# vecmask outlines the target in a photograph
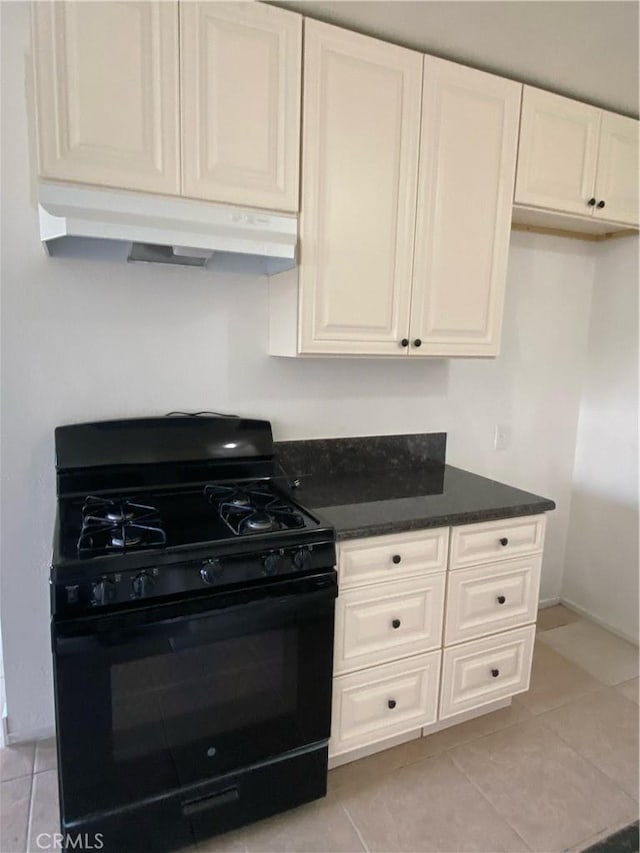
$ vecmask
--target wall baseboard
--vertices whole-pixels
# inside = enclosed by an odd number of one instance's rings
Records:
[[[625,632],[603,620],[587,609],[568,599],[560,597],[559,602],[571,610],[584,617],[613,634],[637,647],[639,646],[639,639]]]
[[[553,597],[555,598],[551,598],[540,600],[538,604],[538,609],[544,609],[553,606],[557,605],[562,600],[558,597]]]
[[[6,730],[6,716],[3,719],[3,726],[5,741],[5,745],[11,745],[30,742],[40,740],[47,739],[55,736],[55,728],[51,726],[29,731],[23,731],[12,733]]]

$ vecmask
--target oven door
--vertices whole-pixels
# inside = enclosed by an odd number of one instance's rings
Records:
[[[66,826],[88,814],[113,809],[201,782],[328,739],[330,730],[334,611],[337,588],[335,571],[322,574],[121,613],[53,624],[53,641],[58,745],[63,818]]]

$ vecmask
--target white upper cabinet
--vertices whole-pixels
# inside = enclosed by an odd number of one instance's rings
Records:
[[[305,46],[299,290],[299,334],[296,346],[287,348],[273,331],[279,317],[293,317],[284,297],[287,287],[272,283],[272,352],[279,354],[322,354],[416,356],[495,356],[499,349],[515,169],[521,85],[449,62],[429,57],[324,24],[305,21]]]
[[[34,53],[36,76],[39,173],[42,178],[189,197],[283,211],[297,211],[298,205],[302,16],[260,3],[136,2],[58,2],[33,3]]]
[[[531,87],[524,86],[515,198],[515,204],[544,208],[569,214],[576,214],[635,225],[638,221],[638,121],[606,112],[595,107]]]
[[[515,198],[516,203],[539,206],[581,214],[589,214],[589,200],[593,197],[600,125],[600,109],[531,87],[524,86]]]
[[[299,291],[300,323],[298,353],[382,355],[406,354],[400,340],[408,336],[419,141],[422,56],[413,51],[308,19],[305,23],[305,41]]]
[[[293,212],[298,206],[302,17],[295,13],[259,3],[183,2],[180,7],[181,80],[183,175],[183,194],[190,197]]]
[[[32,5],[36,86],[39,175],[46,178],[176,195],[180,190],[179,108],[178,101],[179,80],[178,3],[173,2],[65,2],[39,2]]]
[[[639,126],[637,120],[604,111],[602,115],[596,186],[597,203],[593,209],[593,216],[600,219],[611,220],[637,225],[639,221],[639,176],[640,172],[639,155]]]
[[[419,185],[411,314],[410,355],[446,355],[495,356],[499,352],[515,170],[521,89],[518,83],[440,59],[425,56],[424,69]]]

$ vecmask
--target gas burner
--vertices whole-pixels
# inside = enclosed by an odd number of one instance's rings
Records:
[[[264,532],[274,530],[274,519],[265,513],[256,511],[242,521],[240,528],[242,532],[245,528],[255,532]]]
[[[134,512],[131,510],[126,510],[123,505],[119,506],[115,506],[107,511],[105,515],[105,519],[112,522],[120,524],[131,520],[134,516]]]
[[[232,505],[240,507],[243,506],[247,506],[251,504],[251,500],[248,494],[243,492],[239,492],[230,497],[229,501]]]
[[[134,534],[125,529],[123,537],[120,528],[116,531],[111,531],[111,545],[115,548],[133,547],[140,544],[143,536]]]
[[[122,550],[143,546],[161,546],[166,544],[166,534],[162,528],[159,513],[155,507],[142,504],[122,498],[110,499],[88,496],[85,500],[82,510],[82,527],[77,544],[77,552],[79,556],[94,556],[114,550]]]
[[[268,483],[260,481],[246,483],[226,485],[217,484],[205,486],[205,494],[211,503],[215,505],[219,516],[235,536],[304,528],[305,524],[303,514],[272,490]]]

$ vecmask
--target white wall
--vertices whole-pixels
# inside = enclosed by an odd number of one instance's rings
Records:
[[[585,383],[580,409],[565,573],[561,596],[620,634],[638,642],[638,584],[639,580],[638,521],[638,239],[634,238],[607,245],[597,256]]]
[[[55,504],[53,429],[56,424],[92,419],[162,413],[172,409],[216,409],[272,419],[277,439],[446,430],[449,434],[448,461],[555,499],[559,510],[550,514],[541,597],[558,597],[563,565],[575,439],[595,258],[593,246],[576,241],[514,233],[511,247],[502,355],[497,360],[288,360],[267,357],[267,284],[265,279],[215,276],[199,270],[48,259],[38,243],[25,99],[28,10],[26,3],[2,3],[2,463],[2,543],[0,581],[9,727],[14,737],[24,737],[53,725],[49,637],[48,569]],[[512,447],[501,453],[493,451],[493,433],[497,422],[512,427]]]

